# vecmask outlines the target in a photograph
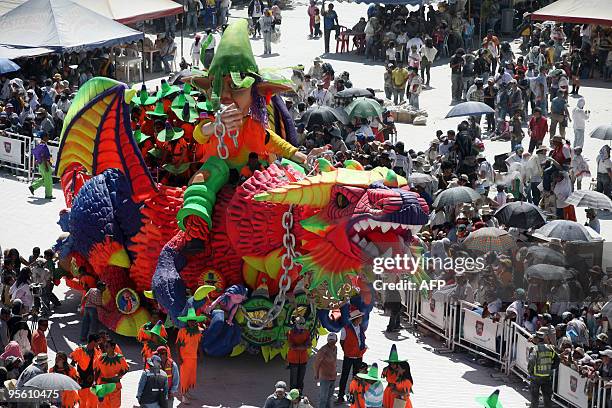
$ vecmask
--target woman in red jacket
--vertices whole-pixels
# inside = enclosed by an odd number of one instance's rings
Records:
[[[299,315],[295,320],[294,328],[288,332],[288,336],[289,348],[287,356],[287,360],[290,370],[290,389],[298,389],[302,395],[304,384],[304,379],[308,357],[308,350],[312,344],[310,333],[305,327],[305,319]]]

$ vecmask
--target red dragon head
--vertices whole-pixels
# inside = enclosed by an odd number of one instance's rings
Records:
[[[356,282],[350,278],[358,275],[372,265],[374,257],[389,257],[408,252],[412,237],[412,233],[428,222],[428,206],[419,195],[409,190],[406,180],[387,168],[378,168],[368,171],[331,167],[328,171],[280,186],[256,195],[254,200],[301,206],[314,210],[315,214],[299,222],[303,229],[297,237],[301,242],[300,249],[301,255],[296,261],[302,265],[302,274],[308,278],[310,291],[325,283],[329,294],[336,297],[341,294],[343,285]]]

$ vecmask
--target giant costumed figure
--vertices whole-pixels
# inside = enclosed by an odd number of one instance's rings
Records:
[[[60,243],[62,258],[74,275],[69,283],[78,289],[84,274],[106,281],[108,289],[104,298],[110,312],[99,317],[103,324],[121,334],[133,337],[148,320],[153,298],[179,328],[185,325],[177,318],[192,308],[209,315],[202,344],[205,352],[215,356],[236,355],[246,350],[261,352],[265,360],[287,353],[287,334],[297,316],[305,317],[305,328],[316,336],[319,325],[330,331],[338,331],[347,324],[350,310],[357,308],[365,314],[365,321],[373,306],[371,274],[366,267],[375,257],[408,252],[417,241],[412,233],[427,222],[428,207],[424,200],[408,188],[406,180],[385,167],[366,171],[350,163],[340,169],[320,160],[319,173],[307,176],[295,162],[302,163],[308,158],[289,142],[295,130],[281,110],[274,109],[275,129],[282,128],[286,140],[269,127],[268,104],[281,108],[276,94],[290,89],[287,81],[258,69],[250,47],[246,22],[238,21],[226,28],[208,72],[196,71],[188,81],[209,96],[205,106],[216,115],[199,121],[192,136],[205,150],[200,169],[191,178],[187,187],[154,183],[130,128],[128,105],[135,92],[119,82],[98,77],[83,85],[65,120],[57,168],[70,210],[61,212],[59,224],[69,235]],[[270,165],[239,184],[239,171],[253,152]],[[130,299],[130,310],[119,309],[121,298]]]

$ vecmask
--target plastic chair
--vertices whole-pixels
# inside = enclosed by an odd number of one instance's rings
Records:
[[[339,29],[338,35],[336,41],[336,53],[340,52],[341,53],[345,52],[349,52],[349,47],[350,47],[349,43],[350,35],[348,35],[348,31],[347,27],[343,26],[339,26],[338,31]]]

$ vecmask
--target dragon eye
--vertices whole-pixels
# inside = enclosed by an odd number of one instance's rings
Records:
[[[338,193],[336,197],[336,201],[337,205],[340,209],[346,208],[349,204],[350,203],[348,199],[344,194],[340,193]]]

